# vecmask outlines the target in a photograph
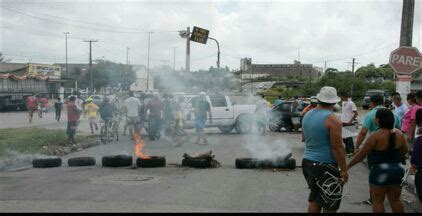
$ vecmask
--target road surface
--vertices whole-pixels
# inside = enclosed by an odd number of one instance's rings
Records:
[[[68,155],[63,157],[63,166],[58,168],[38,169],[30,167],[0,172],[0,212],[167,212],[306,212],[307,204],[308,190],[300,168],[293,171],[251,170],[235,169],[235,159],[263,154],[284,153],[286,146],[290,146],[299,166],[303,156],[304,145],[300,140],[300,135],[295,133],[269,133],[265,136],[253,135],[221,134],[215,129],[206,129],[210,145],[200,146],[193,144],[195,138],[192,130],[188,130],[189,140],[179,148],[173,146],[170,140],[146,141],[145,153],[152,155],[164,155],[168,165],[164,168],[105,168],[101,166],[101,156],[116,154],[134,154],[134,144],[126,135],[118,142],[98,146]],[[344,197],[339,212],[371,212],[371,207],[358,202],[368,198],[368,169],[362,164],[358,164],[351,170],[349,181],[345,188]],[[180,167],[183,153],[201,153],[212,150],[223,167],[211,169],[197,169]],[[97,165],[90,167],[67,167],[67,158],[91,155],[97,159]],[[414,195],[404,190],[402,197],[408,200],[415,200]],[[63,127],[63,123],[46,123],[42,126],[51,127],[57,124]],[[411,208],[405,203],[406,212]]]

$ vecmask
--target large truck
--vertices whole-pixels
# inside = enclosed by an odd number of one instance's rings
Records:
[[[0,112],[6,108],[14,108],[20,110],[25,110],[26,106],[25,101],[27,97],[33,94],[39,94],[48,93],[47,82],[49,76],[45,76],[29,75],[20,76],[13,74],[0,74]]]

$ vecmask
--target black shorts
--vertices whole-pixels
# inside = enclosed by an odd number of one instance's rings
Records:
[[[326,210],[333,211],[339,209],[342,197],[343,187],[340,183],[340,173],[337,164],[330,164],[324,163],[303,159],[302,164],[302,168],[303,174],[307,182],[308,186],[310,190],[310,194],[308,200],[310,202],[316,202],[318,205]]]
[[[77,125],[77,121],[68,121],[67,126],[67,135],[70,136],[74,136],[76,133]]]
[[[420,202],[422,202],[422,168],[419,168],[417,171],[416,175],[415,173],[415,185],[418,197]]]

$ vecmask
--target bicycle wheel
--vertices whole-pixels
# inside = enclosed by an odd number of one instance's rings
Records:
[[[101,128],[100,138],[102,143],[105,144],[108,142],[107,135],[108,134],[107,131],[107,126],[105,123]]]

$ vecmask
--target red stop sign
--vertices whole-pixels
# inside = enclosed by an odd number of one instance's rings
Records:
[[[390,63],[390,65],[396,73],[401,74],[407,74],[409,75],[421,68],[422,62],[422,57],[420,53],[417,48],[413,47],[400,47],[391,52],[390,57],[389,65]]]

